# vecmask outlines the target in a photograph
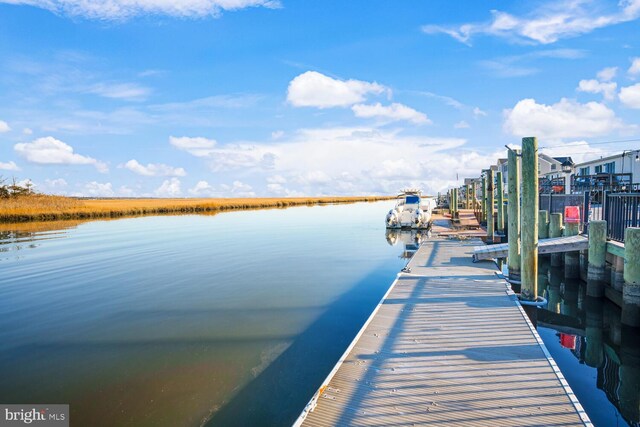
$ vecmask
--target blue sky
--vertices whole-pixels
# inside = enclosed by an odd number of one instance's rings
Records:
[[[504,153],[504,144],[518,144],[522,136],[536,136],[548,153],[586,159],[639,147],[640,141],[607,143],[638,138],[640,128],[640,0],[616,1],[586,0],[552,1],[358,1],[184,0],[172,3],[165,0],[0,0],[0,175],[32,180],[41,192],[91,196],[213,197],[385,194],[413,185],[434,193],[455,184],[457,177],[474,176]]]

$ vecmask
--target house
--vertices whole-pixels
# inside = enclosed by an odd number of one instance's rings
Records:
[[[640,150],[626,150],[621,153],[612,156],[602,157],[575,165],[575,171],[572,178],[572,182],[573,190],[579,192],[589,189],[594,188],[616,189],[640,182]]]

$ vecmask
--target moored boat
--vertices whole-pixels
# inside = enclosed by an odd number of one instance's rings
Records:
[[[432,210],[437,206],[434,198],[422,196],[420,189],[404,189],[398,196],[395,208],[390,210],[386,217],[386,227],[397,229],[401,228],[422,229],[428,229],[431,225]]]

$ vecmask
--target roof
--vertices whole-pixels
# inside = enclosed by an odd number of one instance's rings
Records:
[[[564,157],[552,157],[559,162],[564,166],[565,165],[574,165],[574,163],[571,157],[566,156]]]

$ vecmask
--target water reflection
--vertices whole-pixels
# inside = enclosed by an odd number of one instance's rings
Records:
[[[426,239],[431,238],[431,230],[412,230],[390,229],[386,229],[386,234],[385,232],[386,239],[389,245],[394,246],[399,244],[404,245],[404,249],[399,258],[408,259],[412,257],[418,249],[421,243]]]
[[[621,325],[621,310],[610,301],[586,296],[586,283],[576,279],[567,279],[562,269],[542,261],[540,271],[549,305],[546,310],[540,310],[538,314],[539,331],[554,358],[595,425],[600,426],[619,425],[640,426],[640,330]]]

